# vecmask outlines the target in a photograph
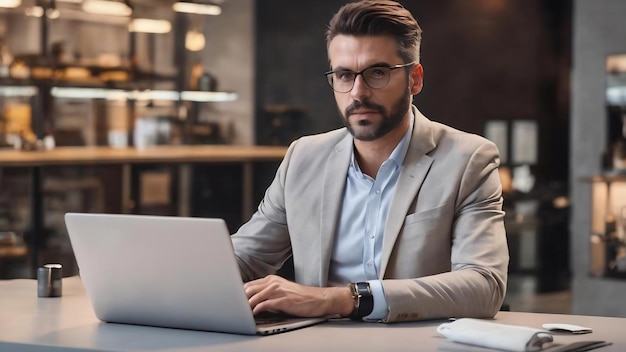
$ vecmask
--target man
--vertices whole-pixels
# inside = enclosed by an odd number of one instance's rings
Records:
[[[255,314],[267,310],[276,310],[300,316],[316,316],[337,314],[357,320],[392,322],[449,317],[492,317],[501,306],[506,288],[508,253],[503,222],[501,187],[497,171],[499,163],[497,148],[489,141],[428,120],[412,104],[412,96],[422,91],[423,69],[419,61],[421,30],[411,13],[394,1],[367,1],[345,4],[331,20],[327,34],[327,47],[331,71],[326,74],[346,128],[302,138],[292,143],[257,212],[232,238],[251,307]],[[295,283],[272,274],[293,254]]]

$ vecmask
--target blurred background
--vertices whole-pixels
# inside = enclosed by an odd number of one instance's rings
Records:
[[[36,266],[51,262],[63,263],[66,276],[78,273],[62,216],[69,211],[222,217],[234,232],[254,209],[272,178],[285,147],[298,136],[327,131],[342,126],[332,93],[322,74],[329,69],[324,35],[329,18],[347,1],[231,0],[209,1],[131,0],[0,0],[0,279],[32,277]],[[624,121],[626,56],[626,2],[619,0],[451,0],[429,1],[406,0],[400,2],[414,14],[424,31],[421,54],[425,77],[423,91],[415,97],[415,105],[432,120],[492,139],[500,148],[508,241],[511,256],[509,285],[505,308],[526,311],[626,316],[626,244],[626,129]]]

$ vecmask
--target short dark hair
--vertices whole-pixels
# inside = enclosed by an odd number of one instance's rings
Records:
[[[398,54],[406,63],[413,62],[419,62],[422,31],[419,25],[411,13],[400,4],[390,0],[364,0],[346,4],[340,8],[330,21],[326,34],[327,48],[333,38],[338,35],[367,36],[390,35],[396,39],[398,47]]]

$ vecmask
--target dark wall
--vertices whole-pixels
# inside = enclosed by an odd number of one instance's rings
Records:
[[[425,75],[424,89],[415,99],[415,104],[429,118],[469,132],[482,134],[485,121],[491,119],[535,119],[539,121],[541,137],[539,165],[544,178],[567,180],[567,148],[571,4],[570,0],[468,0],[401,1],[415,15],[423,30],[422,59]],[[256,83],[257,111],[257,143],[262,144],[277,143],[268,137],[277,123],[297,130],[289,136],[297,136],[325,131],[342,126],[333,96],[322,75],[328,68],[324,35],[328,21],[345,1],[331,0],[302,1],[282,0],[262,0],[257,6],[257,71]],[[277,104],[305,112],[282,116],[283,122],[272,121],[276,114],[267,113],[267,106]],[[284,137],[284,144],[293,138]],[[293,125],[289,119],[299,122]]]
[[[257,144],[268,144],[267,133],[273,127],[266,111],[266,106],[276,104],[304,108],[298,135],[322,132],[341,126],[340,120],[331,90],[322,74],[329,70],[324,36],[328,21],[344,1],[330,0],[314,1],[264,0],[257,3],[257,38],[256,42],[257,64],[256,68],[257,130]]]

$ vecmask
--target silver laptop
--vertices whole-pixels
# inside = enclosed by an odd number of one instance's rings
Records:
[[[309,318],[271,319],[262,324],[256,322],[244,291],[243,284],[227,227],[222,219],[127,215],[66,213],[65,218],[67,228],[82,280],[96,315],[101,321],[164,327],[255,335],[267,335],[304,327],[327,320],[324,318]]]

